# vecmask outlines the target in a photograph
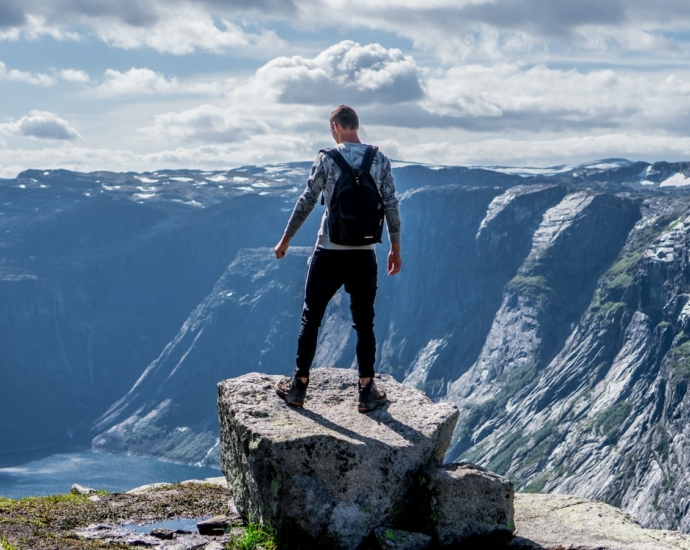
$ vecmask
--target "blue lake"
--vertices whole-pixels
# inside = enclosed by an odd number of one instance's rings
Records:
[[[221,470],[212,468],[188,466],[170,463],[155,459],[124,455],[97,453],[90,450],[57,454],[24,462],[17,460],[15,465],[0,465],[0,496],[15,499],[31,496],[42,496],[69,492],[71,487],[75,483],[100,490],[112,492],[123,492],[141,485],[158,482],[168,482],[173,483],[191,479],[199,479],[222,476]]]

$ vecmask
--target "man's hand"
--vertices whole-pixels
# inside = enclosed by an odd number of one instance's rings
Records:
[[[291,239],[292,238],[286,235],[284,235],[279,242],[274,248],[274,251],[277,259],[281,259],[285,257],[287,249],[289,248],[289,244]]]
[[[402,265],[402,261],[400,253],[400,243],[391,243],[391,249],[388,255],[387,264],[388,262],[388,275],[391,276],[396,274],[400,272]]]

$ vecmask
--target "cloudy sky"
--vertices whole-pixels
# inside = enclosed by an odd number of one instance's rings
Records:
[[[390,157],[401,160],[458,165],[551,166],[620,156],[634,160],[690,160],[690,2],[683,0],[349,0],[1,0],[0,13],[0,176],[12,177],[25,168],[137,171],[171,168],[225,169],[242,165],[311,160],[319,148],[329,144],[328,115],[334,106],[345,102],[359,111],[364,141],[378,144]]]

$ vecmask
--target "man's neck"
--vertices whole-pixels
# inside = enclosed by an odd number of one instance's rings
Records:
[[[360,144],[361,142],[358,136],[357,131],[346,131],[341,133],[336,137],[338,137],[337,142],[338,144],[343,143],[351,143]]]

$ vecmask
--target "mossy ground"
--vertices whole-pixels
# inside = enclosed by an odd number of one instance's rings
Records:
[[[273,531],[256,524],[251,524],[246,526],[243,532],[239,533],[226,545],[226,549],[231,550],[277,550],[278,548]]]
[[[82,540],[69,533],[72,529],[96,523],[110,523],[117,524],[151,522],[182,517],[193,518],[226,513],[228,500],[227,490],[217,486],[202,484],[179,485],[152,491],[142,495],[112,494],[99,494],[100,502],[90,502],[86,496],[69,494],[44,497],[35,497],[13,500],[0,498],[0,550],[11,550],[15,548],[38,550],[48,549],[53,550],[109,548],[129,548],[121,544]],[[241,539],[243,534],[239,531],[236,538]]]

